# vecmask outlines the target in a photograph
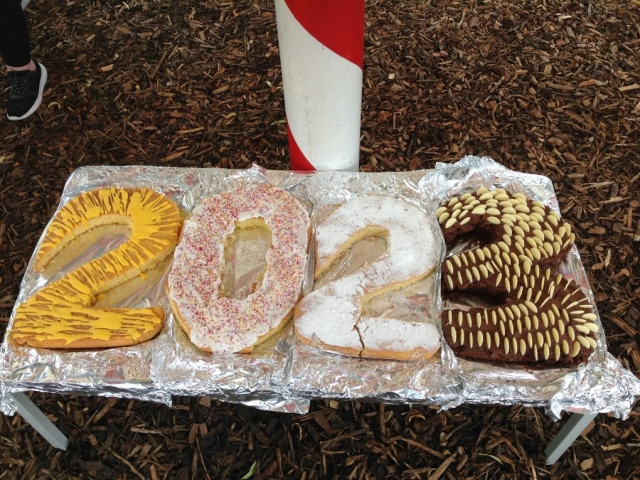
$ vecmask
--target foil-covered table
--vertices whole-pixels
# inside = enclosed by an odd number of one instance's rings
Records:
[[[464,403],[521,404],[544,407],[549,415],[557,419],[563,411],[583,413],[613,412],[625,418],[640,394],[640,382],[606,351],[605,333],[600,334],[596,351],[587,363],[573,369],[530,370],[524,367],[497,365],[457,359],[446,343],[431,360],[406,362],[353,358],[314,349],[299,342],[291,326],[272,341],[245,355],[203,353],[194,347],[169,313],[163,331],[153,340],[137,346],[96,351],[63,351],[20,347],[5,339],[0,350],[0,409],[9,414],[15,409],[5,392],[35,391],[123,397],[170,404],[173,395],[207,396],[224,401],[239,403],[266,410],[299,413],[308,411],[310,400],[318,398],[355,399],[393,403],[439,405],[447,409]],[[445,198],[485,186],[497,186],[522,192],[559,210],[551,182],[545,177],[513,172],[486,158],[468,157],[452,165],[439,163],[434,170],[380,173],[317,172],[310,174],[266,170],[256,167],[244,171],[130,166],[124,167],[84,167],[73,172],[62,194],[61,205],[82,192],[107,186],[152,188],[170,197],[187,214],[204,198],[245,183],[270,182],[288,191],[307,206],[314,222],[321,222],[327,210],[356,196],[377,194],[402,198],[423,208],[435,220],[434,211]],[[378,313],[404,318],[420,317],[439,326],[440,313],[444,307],[439,290],[440,280],[438,271],[419,284],[398,295],[384,296],[373,307]],[[135,296],[137,305],[159,305],[171,312],[164,285],[166,276]],[[35,272],[31,258],[16,303],[22,301],[51,280]],[[594,299],[576,247],[562,267]],[[103,238],[53,278],[115,246],[122,238]],[[314,287],[310,274],[303,290],[307,293]],[[437,239],[444,259],[444,241]],[[12,330],[13,314],[7,331]]]

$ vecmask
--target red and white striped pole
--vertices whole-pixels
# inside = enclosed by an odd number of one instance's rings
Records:
[[[364,45],[364,0],[275,0],[277,22],[292,170],[333,170],[358,171],[359,157]]]

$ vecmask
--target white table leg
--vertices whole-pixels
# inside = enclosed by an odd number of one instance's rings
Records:
[[[547,458],[547,465],[553,465],[559,458],[570,446],[574,441],[596,416],[598,414],[573,414],[544,451]]]
[[[22,6],[23,10],[25,9],[30,2],[30,0],[22,0]]]
[[[7,393],[7,396],[11,398],[17,406],[17,412],[39,433],[53,446],[63,450],[67,450],[68,441],[64,434],[50,421],[24,393]]]

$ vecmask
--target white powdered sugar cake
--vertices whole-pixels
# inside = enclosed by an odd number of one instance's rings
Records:
[[[357,325],[363,344],[362,357],[376,357],[376,352],[436,352],[440,347],[440,335],[437,328],[434,324],[399,320],[392,318],[367,317],[360,320]]]
[[[436,327],[430,323],[410,322],[392,318],[362,317],[362,309],[365,302],[376,296],[411,285],[429,275],[439,264],[439,252],[434,223],[422,209],[404,200],[386,196],[369,196],[351,200],[334,211],[316,230],[316,278],[321,277],[345,251],[362,239],[370,237],[384,237],[387,249],[380,258],[349,275],[334,281],[310,293],[297,306],[295,312],[295,332],[304,343],[333,352],[354,356],[408,360],[431,357],[440,347],[440,336]]]

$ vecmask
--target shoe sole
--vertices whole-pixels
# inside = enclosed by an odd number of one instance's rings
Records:
[[[46,69],[43,65],[39,63],[41,71],[41,77],[39,85],[39,91],[38,96],[32,107],[23,115],[19,117],[11,116],[7,115],[7,118],[11,121],[15,121],[24,119],[30,116],[38,109],[41,104],[43,97],[44,86],[45,86],[48,78],[48,74]]]

